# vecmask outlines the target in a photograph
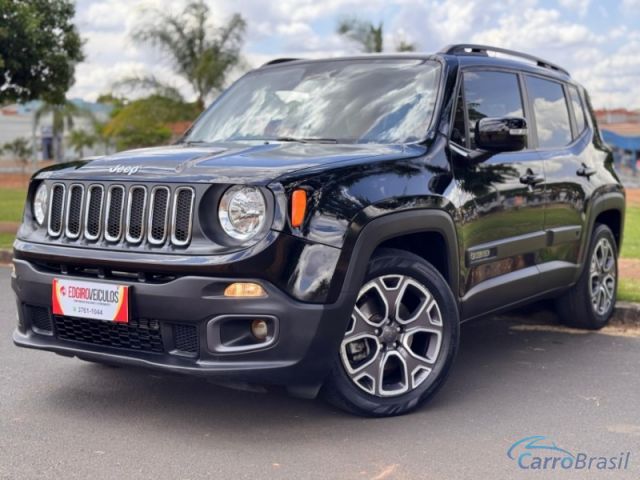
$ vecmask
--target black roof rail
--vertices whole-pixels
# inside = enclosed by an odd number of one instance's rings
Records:
[[[263,64],[261,67],[283,63],[299,60],[301,60],[298,58],[276,58]]]
[[[452,44],[445,47],[438,52],[442,54],[459,55],[481,55],[488,56],[488,52],[494,52],[525,59],[536,63],[538,66],[558,71],[570,76],[569,72],[565,69],[555,64],[535,56],[520,52],[497,47],[474,44]]]

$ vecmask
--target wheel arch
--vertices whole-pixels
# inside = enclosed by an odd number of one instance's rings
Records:
[[[386,247],[399,248],[412,252],[431,262],[440,272],[446,280],[458,301],[459,271],[458,242],[454,222],[450,214],[443,210],[429,209],[417,209],[384,215],[371,220],[356,232],[347,237],[339,262],[339,268],[344,268],[344,279],[341,285],[333,285],[330,297],[335,299],[340,293],[353,295],[357,294],[364,278],[369,260],[377,249]],[[430,249],[431,242],[437,242],[437,249]]]
[[[588,232],[583,243],[581,256],[584,265],[586,261],[586,257],[593,232],[597,224],[603,224],[608,226],[612,231],[617,244],[618,252],[622,247],[624,227],[625,199],[623,192],[609,192],[596,197],[593,201],[589,217]]]

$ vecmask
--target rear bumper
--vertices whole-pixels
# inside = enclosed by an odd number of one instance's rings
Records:
[[[268,297],[251,299],[233,299],[222,296],[224,288],[236,279],[199,276],[184,276],[165,283],[155,284],[117,280],[93,280],[131,286],[131,319],[151,319],[158,328],[162,346],[158,351],[146,351],[60,338],[58,323],[60,317],[51,316],[51,331],[44,331],[34,326],[29,309],[35,308],[44,309],[51,315],[51,291],[53,279],[66,276],[41,270],[36,266],[24,260],[15,260],[15,275],[12,279],[12,287],[17,297],[19,322],[12,339],[17,346],[50,351],[64,355],[117,364],[148,367],[170,371],[215,377],[220,381],[283,385],[315,388],[319,386],[328,372],[349,318],[351,299],[343,295],[337,303],[329,305],[303,303],[293,299],[268,282],[257,280],[267,292]],[[220,336],[216,331],[220,316],[234,316],[240,318],[264,317],[273,319],[277,326],[275,337],[268,345],[249,350],[231,351],[219,348]],[[176,350],[175,325],[192,327],[198,346],[188,355]]]

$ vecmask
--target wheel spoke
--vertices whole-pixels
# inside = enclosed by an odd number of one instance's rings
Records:
[[[404,275],[385,275],[370,280],[361,288],[351,316],[351,320],[340,347],[341,360],[347,374],[356,386],[369,394],[382,397],[399,396],[419,386],[429,376],[438,360],[443,336],[443,320],[440,307],[428,288],[412,278]]]
[[[377,328],[376,326],[371,324],[362,312],[355,306],[352,314],[350,327],[345,336],[345,340],[355,338],[359,338],[363,336],[376,336]]]

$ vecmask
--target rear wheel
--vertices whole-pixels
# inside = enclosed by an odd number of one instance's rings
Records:
[[[369,416],[388,416],[406,413],[417,407],[431,397],[443,383],[450,369],[457,350],[459,335],[459,323],[457,306],[453,295],[445,280],[433,266],[416,255],[399,250],[385,249],[378,252],[370,262],[364,284],[360,290],[349,324],[334,360],[332,372],[323,390],[326,398],[335,405],[353,413]]]
[[[597,225],[593,233],[588,256],[588,261],[579,280],[573,288],[557,301],[557,309],[562,322],[572,327],[588,329],[600,329],[607,324],[614,310],[617,290],[617,246],[612,231],[605,225]]]

